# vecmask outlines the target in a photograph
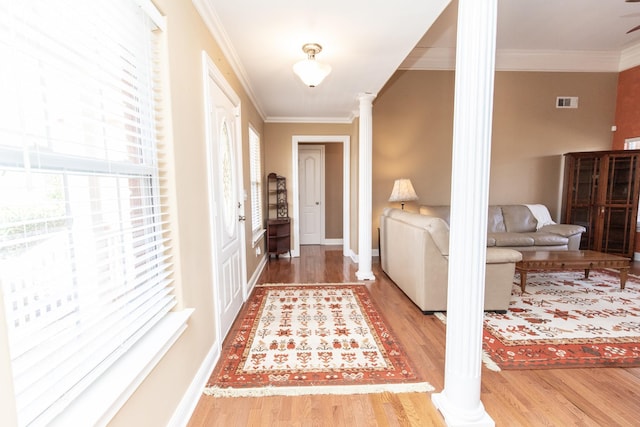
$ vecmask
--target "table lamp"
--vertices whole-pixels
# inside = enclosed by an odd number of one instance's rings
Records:
[[[400,202],[403,211],[404,205],[406,201],[411,201],[418,200],[418,197],[411,183],[410,179],[402,178],[404,179],[396,179],[394,183],[393,189],[390,197],[388,201],[391,202]]]

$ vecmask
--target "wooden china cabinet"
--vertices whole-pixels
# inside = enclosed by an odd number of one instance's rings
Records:
[[[286,178],[271,172],[268,176],[268,209],[267,232],[267,252],[269,256],[273,254],[277,257],[281,254],[288,252],[291,256],[290,249],[290,220],[288,213]]]
[[[616,151],[580,152],[566,154],[564,191],[565,195],[564,222],[584,226],[587,230],[582,236],[580,248],[615,254],[633,258],[638,208],[638,199],[640,187],[640,150],[620,150]]]

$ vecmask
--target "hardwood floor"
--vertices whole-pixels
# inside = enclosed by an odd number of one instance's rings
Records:
[[[483,367],[482,376],[481,401],[498,426],[640,426],[640,368],[608,368],[490,371]],[[237,398],[215,398],[202,395],[188,426],[444,426],[442,417],[432,404],[430,393],[408,393],[400,394],[384,393],[370,395]],[[366,283],[370,293],[394,332],[407,351],[414,365],[435,388],[439,393],[444,387],[444,359],[445,327],[433,315],[423,315],[380,269],[374,257],[373,269],[377,280]],[[259,280],[260,283],[304,283],[327,282],[331,283],[356,281],[357,264],[342,256],[341,247],[301,246],[301,257],[292,259],[284,258],[270,260]],[[631,274],[640,274],[640,263],[635,262]]]

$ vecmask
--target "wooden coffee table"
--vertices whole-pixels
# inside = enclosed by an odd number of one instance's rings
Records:
[[[628,273],[630,266],[630,262],[629,258],[588,250],[566,251],[561,250],[559,251],[522,251],[522,261],[517,262],[515,267],[521,276],[521,289],[524,294],[526,283],[527,273],[536,270],[563,270],[584,269],[585,273],[585,278],[588,278],[590,269],[597,268],[613,268],[619,270],[620,284],[621,289],[625,288]]]

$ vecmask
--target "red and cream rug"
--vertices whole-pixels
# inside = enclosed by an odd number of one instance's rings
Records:
[[[234,396],[295,395],[310,394],[348,394],[389,392],[432,391],[434,387],[417,376],[400,344],[395,338],[370,299],[366,286],[358,284],[325,284],[303,285],[258,285],[249,300],[239,327],[230,346],[217,365],[205,389],[205,394],[221,397]]]
[[[529,274],[525,294],[520,293],[519,274],[515,276],[510,307],[506,314],[484,313],[483,344],[486,365],[492,370],[585,367],[625,367],[640,366],[640,277],[629,275],[625,289],[620,290],[618,271],[600,270],[591,270],[589,279],[585,279],[582,271],[554,272],[537,272]]]

